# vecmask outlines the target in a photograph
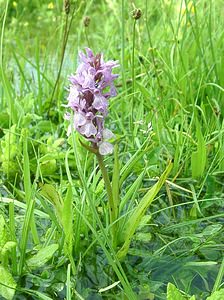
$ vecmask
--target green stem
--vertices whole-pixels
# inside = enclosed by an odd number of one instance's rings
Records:
[[[110,224],[112,228],[112,240],[114,249],[116,248],[117,244],[117,238],[116,240],[117,232],[117,227],[118,223],[116,222],[118,217],[118,204],[117,206],[118,199],[115,197],[117,196],[116,189],[113,190],[112,187],[109,177],[108,173],[103,160],[103,156],[99,153],[99,150],[96,144],[91,146],[88,145],[84,143],[80,140],[81,145],[87,149],[89,151],[95,154],[97,158],[99,165],[103,178],[108,198],[109,207],[110,223]],[[115,167],[117,163],[118,165],[118,163],[115,158]]]
[[[88,36],[87,28],[85,28],[84,31],[85,32],[85,36],[87,43],[88,47],[90,47],[90,44]]]
[[[146,0],[146,27],[149,43],[151,49],[151,53],[152,61],[155,72],[158,88],[160,94],[161,102],[161,104],[165,97],[163,91],[158,72],[158,69],[156,65],[156,61],[153,44],[149,27],[148,22],[148,18],[147,14],[148,8],[148,1]],[[158,112],[160,113],[163,124],[167,131],[171,142],[174,147],[175,147],[173,136],[169,128],[165,119],[164,109],[163,108],[158,110],[160,111]],[[161,144],[161,139],[159,135],[159,141]],[[162,107],[160,106],[158,106],[158,108]],[[172,29],[172,25],[171,23],[171,27]]]
[[[116,209],[113,197],[112,188],[108,174],[108,173],[103,160],[103,156],[101,154],[97,153],[96,154],[96,155],[99,165],[104,181],[107,194],[108,198],[109,208],[110,219],[110,223],[112,226],[112,232],[113,242],[115,239],[115,233],[116,235],[115,228],[114,224],[113,224],[116,220]]]
[[[76,14],[78,13],[81,7],[82,3],[81,1],[79,8],[77,10],[75,4],[71,15],[70,22],[69,19],[69,13],[66,13],[65,11],[65,23],[63,32],[63,36],[62,47],[60,63],[58,71],[57,76],[53,89],[51,97],[49,103],[48,113],[47,113],[49,118],[49,116],[50,112],[54,96],[57,91],[60,77],[64,60],[66,47],[67,45],[69,34],[71,30],[71,28],[75,15]]]
[[[57,76],[53,89],[50,100],[48,111],[48,118],[49,116],[49,115],[53,100],[56,90],[58,86],[59,81],[62,69],[62,67],[64,59],[65,53],[68,37],[69,32],[68,27],[68,20],[69,16],[67,13],[65,19],[64,31],[63,38],[62,49],[60,63],[58,71]]]
[[[131,112],[131,117],[130,122],[131,127],[130,127],[131,129],[133,125],[133,121],[134,115],[133,117],[134,107],[135,91],[135,68],[134,64],[135,58],[135,39],[136,21],[134,18],[133,29],[133,37],[132,54],[132,95]]]
[[[124,91],[126,91],[126,86],[125,69],[125,5],[124,0],[122,0],[121,12],[122,14],[122,21],[121,26],[122,24],[121,31],[121,38],[122,50],[121,54],[122,70],[122,86]]]

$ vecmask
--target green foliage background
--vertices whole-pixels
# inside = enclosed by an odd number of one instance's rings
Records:
[[[166,288],[169,281],[181,291],[169,286],[186,299],[195,293],[196,299],[206,299],[212,292],[221,293],[223,270],[223,220],[224,122],[223,17],[224,9],[222,0],[189,0],[115,1],[106,0],[92,1],[71,1],[70,13],[67,17],[61,1],[0,1],[1,20],[0,67],[0,210],[2,234],[8,237],[0,246],[0,266],[9,280],[3,283],[17,289],[4,288],[9,298],[23,299],[29,295],[35,299],[166,299]],[[143,219],[132,242],[126,260],[120,263],[108,237],[109,219],[107,200],[102,179],[94,156],[81,146],[76,136],[66,137],[68,124],[64,119],[68,83],[67,76],[76,71],[78,51],[90,46],[95,53],[103,51],[105,59],[119,60],[121,66],[116,71],[121,75],[116,83],[118,95],[110,101],[110,112],[106,124],[115,133],[118,148],[121,227],[128,223],[128,217],[165,169],[169,159],[173,160],[173,168],[164,186]],[[68,28],[69,32],[58,83],[54,91],[55,84],[62,60],[63,46]],[[111,179],[113,174],[113,155],[105,158]],[[134,21],[131,13],[136,7],[142,10],[141,19]],[[119,281],[116,286],[103,292],[98,290]],[[83,23],[86,16],[90,16],[90,24],[86,28]]]

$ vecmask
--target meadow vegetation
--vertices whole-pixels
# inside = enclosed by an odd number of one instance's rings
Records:
[[[223,242],[224,198],[224,55],[224,8],[222,0],[152,0],[120,1],[104,0],[94,1],[44,0],[22,1],[0,0],[1,24],[0,57],[0,299],[86,299],[213,300],[224,299],[223,277],[224,273]],[[109,100],[109,113],[106,119],[106,126],[116,135],[111,142],[114,146],[113,154],[105,155],[102,161],[90,151],[88,142],[75,131],[67,137],[69,122],[65,117],[69,85],[68,76],[77,72],[79,51],[85,51],[85,47],[91,48],[95,54],[103,53],[105,61],[118,60],[120,65],[114,72],[120,75],[115,82],[117,95]],[[108,200],[108,190],[105,186],[104,166],[111,184],[116,211],[111,218],[111,204]]]

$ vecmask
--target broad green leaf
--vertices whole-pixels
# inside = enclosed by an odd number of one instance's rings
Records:
[[[144,242],[148,242],[150,241],[152,237],[151,233],[138,232],[138,234],[137,232],[134,236],[134,239],[140,241]]]
[[[124,206],[127,202],[128,201],[134,196],[134,198],[136,194],[138,189],[140,186],[142,182],[143,177],[145,173],[145,171],[143,171],[132,184],[128,190],[127,191],[125,195],[122,199],[120,205],[120,211],[122,210]]]
[[[40,163],[44,163],[50,161],[51,160],[55,160],[53,159],[57,158],[57,153],[53,152],[49,153],[48,153],[41,157],[39,160]]]
[[[22,150],[20,141],[19,140],[17,133],[17,129],[16,125],[12,125],[9,130],[5,130],[4,133],[5,133],[4,137],[0,140],[0,162],[2,162],[1,169],[2,172],[8,174],[6,175],[10,176],[14,177],[16,172],[18,171],[18,159],[21,159],[21,150]]]
[[[136,82],[137,85],[142,93],[145,97],[146,98],[150,98],[151,96],[149,91],[146,87],[145,89],[145,86],[138,82]]]
[[[23,182],[25,193],[25,198],[27,206],[27,211],[26,209],[25,217],[22,229],[22,236],[20,248],[21,252],[19,266],[19,272],[21,276],[22,269],[24,265],[26,249],[27,245],[29,231],[31,228],[32,239],[33,237],[34,244],[38,244],[40,243],[35,220],[33,212],[34,208],[34,187],[31,183],[30,160],[28,150],[28,133],[29,135],[28,129],[24,128],[21,132],[21,139],[23,143],[23,172],[24,176],[23,178]]]
[[[38,300],[53,300],[53,299],[49,297],[38,291],[33,290],[29,290],[23,289],[26,293],[32,295],[36,296]]]
[[[11,80],[9,80],[5,73],[6,70],[3,69],[3,67],[1,67],[1,80],[3,84],[4,90],[4,94],[6,95],[6,99],[8,99],[8,105],[10,117],[12,121],[13,124],[18,123],[18,116],[17,105],[18,101],[16,98],[15,91],[12,85],[12,84]]]
[[[3,216],[4,215],[0,215],[0,251],[1,253],[1,248],[4,246],[8,239],[6,228],[6,225],[5,220]]]
[[[223,226],[220,224],[211,224],[213,225],[209,225],[202,231],[202,235],[205,236],[211,236],[215,234],[221,230]]]
[[[10,250],[16,246],[16,243],[12,241],[9,241],[9,236],[6,227],[6,223],[3,216],[1,214],[0,217],[0,261],[2,265],[2,267],[7,267],[8,263],[8,258]],[[0,275],[1,277],[1,272]]]
[[[205,300],[220,300],[224,299],[224,288],[220,290],[215,292],[210,296]]]
[[[167,290],[167,300],[186,300],[186,299],[176,287],[172,283],[168,283]]]
[[[53,144],[54,149],[55,148],[58,148],[59,151],[61,146],[62,145],[65,143],[65,139],[63,138],[59,138],[55,140]]]
[[[4,256],[8,251],[11,251],[15,246],[16,248],[16,242],[11,241],[7,241],[9,242],[6,242],[4,246],[2,248],[2,252],[0,253]]]
[[[139,229],[145,226],[147,226],[152,218],[152,215],[148,214],[149,215],[144,215],[141,220],[138,227]]]
[[[196,151],[192,153],[191,159],[192,177],[194,178],[198,178],[202,176],[204,172],[206,164],[207,155],[206,150],[206,144],[204,138],[202,134],[200,125],[198,121],[196,123],[197,147],[197,149]]]
[[[140,223],[143,216],[150,205],[151,204],[164,183],[170,172],[173,164],[170,162],[167,167],[163,174],[161,176],[158,181],[146,194],[135,209],[129,218],[121,234],[124,238],[124,243],[120,250],[118,251],[117,255],[118,259],[123,259],[126,255],[128,251],[131,241],[132,238],[136,230]]]
[[[104,190],[104,182],[103,177],[99,182],[95,190],[95,194],[97,195],[101,194]]]
[[[6,128],[8,128],[9,124],[9,116],[7,112],[3,111],[1,111],[0,114],[0,121],[1,127]]]
[[[16,283],[10,272],[7,269],[0,265],[0,294],[4,299],[9,300],[13,299],[15,293]]]
[[[193,296],[195,295],[191,296],[189,300],[196,300],[195,296]]]
[[[46,120],[43,120],[39,122],[38,123],[36,126],[38,131],[47,132],[53,132],[57,129],[56,128],[55,124],[50,121]]]
[[[55,174],[55,173],[57,169],[57,163],[56,159],[50,159],[52,160],[47,160],[43,162],[40,163],[40,167],[42,175],[44,176],[48,175],[52,175]]]
[[[40,194],[46,198],[54,205],[57,212],[60,218],[61,218],[62,208],[62,202],[60,197],[54,186],[51,184],[45,184],[41,186],[41,189]]]
[[[48,246],[39,250],[37,254],[36,254],[32,257],[26,261],[28,266],[29,267],[33,269],[38,268],[42,266],[49,260],[53,257],[54,253],[56,252],[58,248],[58,244],[52,244]]]
[[[63,206],[62,215],[62,223],[65,236],[65,242],[64,240],[65,246],[66,252],[67,252],[71,254],[72,253],[72,249],[73,229],[73,196],[71,184],[69,184],[64,202]]]
[[[120,181],[120,187],[124,181],[127,177],[133,170],[133,169],[136,164],[144,155],[144,154],[148,153],[149,155],[149,150],[152,149],[153,144],[152,143],[149,147],[148,144],[148,140],[146,140],[142,146],[143,147],[139,148],[136,152],[128,161],[122,168],[120,172],[121,176]]]

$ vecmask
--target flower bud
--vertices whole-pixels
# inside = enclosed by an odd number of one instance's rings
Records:
[[[68,15],[70,11],[70,1],[68,0],[64,0],[64,9],[66,14]]]
[[[84,26],[87,27],[88,27],[90,23],[90,19],[91,20],[89,16],[85,16],[83,22]]]
[[[137,9],[134,9],[132,13],[132,17],[136,20],[140,19],[142,15],[142,13],[141,9],[135,8]]]

